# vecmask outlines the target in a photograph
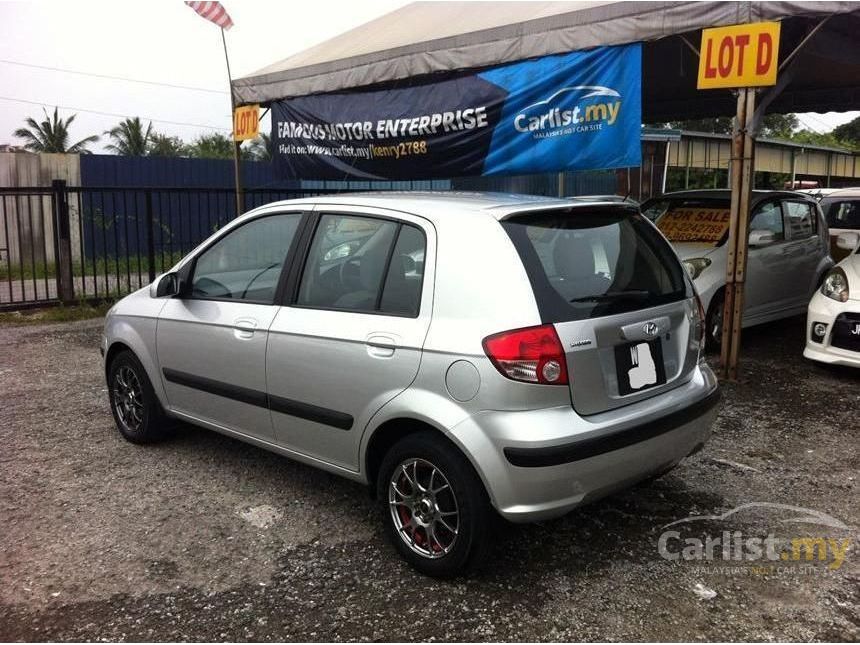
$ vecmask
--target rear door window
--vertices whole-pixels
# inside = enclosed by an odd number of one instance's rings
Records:
[[[794,201],[785,201],[784,206],[787,217],[790,239],[807,239],[815,234],[815,224],[811,205],[807,203]]]
[[[423,232],[415,226],[395,221],[361,216],[325,214],[320,217],[302,275],[296,304],[307,307],[416,317],[419,311],[425,261],[426,241]]]
[[[683,269],[669,246],[645,218],[630,211],[613,209],[589,212],[574,209],[516,216],[501,223],[512,240],[528,273],[544,322],[561,322],[586,319],[648,308],[692,297]]]

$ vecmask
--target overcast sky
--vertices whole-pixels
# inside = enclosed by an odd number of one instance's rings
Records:
[[[198,16],[180,0],[65,1],[0,1],[0,143],[20,143],[11,134],[28,115],[41,116],[41,105],[59,105],[61,115],[79,114],[72,128],[73,141],[109,129],[125,116],[136,116],[153,121],[153,128],[189,140],[202,132],[230,132],[230,112],[227,80],[219,29]],[[399,0],[365,0],[357,1],[223,0],[236,26],[226,33],[234,76],[242,76],[406,4]],[[202,92],[105,79],[15,65],[5,61],[218,90],[224,93]],[[802,115],[802,126],[824,132],[860,113]],[[113,116],[88,113],[81,109],[117,114]],[[8,100],[30,100],[37,105]]]

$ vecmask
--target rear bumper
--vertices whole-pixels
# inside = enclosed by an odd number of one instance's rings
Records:
[[[671,468],[687,456],[701,448],[709,437],[720,397],[716,378],[707,366],[701,364],[691,381],[669,392],[624,408],[585,418],[578,416],[570,406],[519,412],[484,412],[469,419],[455,429],[455,434],[471,455],[497,511],[508,520],[516,522],[536,521],[562,515],[577,507]]]

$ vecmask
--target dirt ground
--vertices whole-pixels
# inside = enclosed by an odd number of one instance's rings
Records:
[[[803,319],[794,319],[746,333],[742,381],[724,387],[724,403],[710,444],[670,474],[550,522],[525,526],[500,525],[490,563],[481,571],[447,583],[421,577],[401,562],[381,534],[376,508],[362,487],[225,437],[189,427],[168,443],[144,448],[124,442],[113,427],[97,349],[101,321],[0,328],[0,640],[704,640],[860,640],[860,556],[858,552],[860,449],[860,371],[826,369],[802,360]],[[664,525],[689,516],[723,513],[752,501],[803,507],[836,517],[847,529],[784,522],[799,513],[739,512],[724,520],[670,527],[702,537],[740,530],[744,537],[808,532],[852,541],[850,551],[836,570],[817,560],[809,567],[719,569],[727,561],[668,561],[657,552]]]

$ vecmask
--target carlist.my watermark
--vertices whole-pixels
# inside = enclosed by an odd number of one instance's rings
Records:
[[[663,526],[657,545],[660,556],[669,561],[685,561],[698,563],[704,573],[739,574],[768,574],[781,573],[804,574],[837,571],[842,567],[851,549],[854,529],[835,517],[819,511],[790,505],[762,502],[755,502],[741,505],[722,514],[694,516],[674,521]],[[738,514],[747,512],[770,513],[784,516],[778,520],[779,530],[771,528],[764,534],[729,528]],[[701,531],[703,524],[709,527],[716,523],[725,526],[716,532]],[[785,531],[785,525],[791,525],[791,531]],[[805,525],[806,530],[800,530],[797,525]]]

